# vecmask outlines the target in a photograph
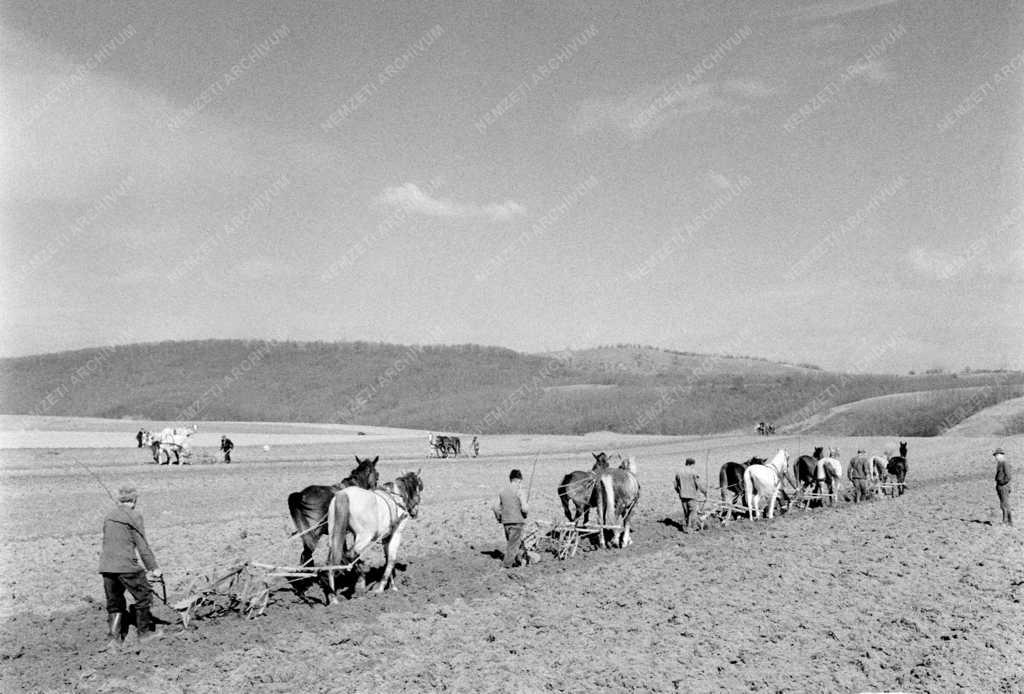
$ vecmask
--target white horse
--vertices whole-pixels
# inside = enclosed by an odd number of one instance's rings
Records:
[[[327,564],[339,567],[344,561],[351,565],[356,575],[355,593],[361,593],[366,589],[361,556],[373,542],[381,542],[384,548],[386,561],[383,577],[376,587],[377,592],[383,592],[387,586],[397,590],[393,578],[398,549],[401,542],[402,532],[409,518],[417,517],[423,483],[418,474],[410,472],[377,489],[369,490],[354,486],[342,489],[336,493],[330,503],[327,515],[330,546]],[[329,602],[337,605],[335,572],[332,568],[328,574]]]
[[[157,435],[145,430],[141,430],[139,440],[140,446],[150,447],[152,451],[154,462],[160,463],[161,454],[166,457],[166,464],[170,464],[173,453],[176,464],[180,464],[180,455],[184,452],[186,458],[192,454],[190,448],[191,442],[190,437],[197,429],[196,424],[190,427],[182,428],[166,428]]]
[[[625,548],[631,544],[630,520],[639,499],[640,486],[636,476],[636,459],[630,455],[618,468],[608,468],[598,473],[597,497],[597,512],[602,526],[612,526],[611,546]],[[606,547],[603,527],[599,536],[599,546]]]
[[[743,478],[746,504],[748,508],[750,520],[754,520],[759,511],[760,497],[766,494],[769,498],[767,519],[773,518],[778,495],[781,491],[783,479],[788,477],[792,484],[796,486],[791,477],[789,469],[789,456],[785,449],[780,449],[768,463],[750,465],[744,472]]]
[[[836,457],[825,457],[818,461],[815,472],[816,482],[816,490],[819,494],[826,486],[828,490],[830,504],[834,504],[838,502],[843,472],[842,464]],[[830,449],[830,453],[834,452],[838,455],[838,450],[834,449]]]

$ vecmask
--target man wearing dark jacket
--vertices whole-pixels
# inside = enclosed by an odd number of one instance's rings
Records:
[[[1000,504],[1002,515],[1002,520],[1004,524],[1013,526],[1010,496],[1012,478],[1010,465],[1005,456],[1005,451],[1001,448],[996,448],[993,452],[993,456],[996,461],[996,472],[995,477],[996,489]]]
[[[493,509],[496,518],[503,526],[507,542],[503,564],[503,568],[511,568],[527,557],[522,544],[525,523],[528,512],[527,500],[522,489],[522,473],[517,469],[513,469],[509,475],[509,484],[500,491],[498,504]]]
[[[707,499],[707,488],[695,470],[695,459],[687,458],[684,464],[684,469],[676,473],[674,487],[683,508],[684,516],[683,532],[688,534],[697,520],[697,498]]]
[[[108,618],[109,646],[118,647],[127,633],[129,624],[127,608],[124,594],[126,589],[134,597],[135,619],[140,641],[162,636],[162,632],[156,630],[150,610],[153,592],[144,569],[139,565],[136,555],[140,557],[145,568],[156,578],[162,575],[146,538],[141,514],[135,510],[138,494],[134,488],[126,486],[118,490],[118,504],[108,512],[103,521],[102,551],[99,566],[99,572],[103,578]]]
[[[871,474],[871,465],[864,449],[859,449],[856,456],[850,460],[847,473],[848,478],[852,485],[853,501],[856,503],[862,500],[868,500],[870,497],[870,491],[869,482]]]
[[[231,463],[231,452],[233,451],[234,445],[230,439],[222,435],[221,440],[220,448],[224,455],[224,463]]]

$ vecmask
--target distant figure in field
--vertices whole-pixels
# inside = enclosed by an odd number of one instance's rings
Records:
[[[1010,464],[1006,459],[1004,450],[1000,447],[993,450],[993,456],[996,461],[996,472],[995,476],[996,490],[1000,505],[1003,523],[1012,526],[1011,491],[1012,473]]]
[[[478,436],[473,436],[471,444],[472,453],[474,458],[478,456],[479,452],[479,445]]]
[[[865,449],[859,449],[856,456],[850,460],[847,474],[852,486],[852,499],[855,504],[862,500],[868,500],[870,497],[870,490],[869,481],[871,477],[871,463],[866,453]]]
[[[143,448],[143,440],[145,435],[143,429],[141,429],[137,432],[136,439],[138,444],[137,448]]]
[[[222,435],[221,439],[220,448],[224,455],[224,463],[231,463],[231,453],[234,447],[233,442],[227,437]]]
[[[687,458],[684,464],[684,468],[675,475],[674,488],[682,505],[684,515],[683,532],[688,534],[695,524],[700,529],[697,519],[697,498],[707,499],[707,490],[705,484],[701,479],[695,468],[695,459]]]

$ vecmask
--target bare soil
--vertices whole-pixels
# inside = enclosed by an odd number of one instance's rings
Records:
[[[908,492],[901,498],[789,513],[770,522],[735,522],[695,534],[680,533],[671,476],[687,455],[715,473],[722,462],[772,453],[779,445],[810,452],[812,445],[838,445],[847,459],[859,446],[880,453],[891,439],[592,437],[484,437],[481,459],[426,460],[424,439],[417,433],[369,440],[296,442],[266,450],[240,444],[233,465],[154,466],[137,448],[29,448],[0,450],[0,617],[0,689],[7,691],[157,692],[284,691],[914,691],[1024,692],[1024,535],[999,524],[989,440],[946,437],[910,440]],[[137,649],[132,635],[123,653],[100,652],[105,632],[102,585],[96,572],[101,518],[110,502],[104,489],[129,479],[142,490],[139,507],[174,601],[194,573],[242,559],[292,564],[299,554],[284,502],[288,493],[309,484],[334,482],[349,472],[355,455],[382,455],[382,480],[421,466],[426,486],[420,518],[410,524],[400,552],[399,591],[347,600],[335,608],[306,604],[287,589],[276,591],[265,616],[250,620],[233,616],[168,627],[169,637]],[[590,449],[636,455],[642,489],[632,546],[507,570],[500,569],[501,530],[488,509],[511,467],[519,467],[531,483],[532,518],[555,520],[560,514],[554,489],[563,473],[590,466]],[[1014,462],[1022,460],[1024,437],[999,441]],[[171,621],[176,614],[160,605],[157,615]]]

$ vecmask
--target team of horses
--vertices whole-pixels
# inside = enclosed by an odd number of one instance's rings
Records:
[[[573,471],[564,476],[556,490],[566,518],[573,523],[589,524],[590,509],[595,509],[600,527],[597,536],[599,547],[625,547],[631,544],[630,521],[639,499],[640,487],[636,474],[636,460],[631,457],[621,461],[620,466],[612,468],[605,452],[593,453],[594,462],[590,471]]]
[[[174,464],[180,465],[182,452],[187,458],[190,453],[191,437],[199,428],[194,424],[188,427],[169,427],[156,434],[141,428],[136,435],[138,448],[149,447],[155,463],[167,465],[171,463],[171,456],[174,455]],[[162,457],[165,462],[160,462]]]
[[[446,458],[450,456],[455,457],[461,454],[461,440],[459,436],[428,433],[428,443],[430,454],[437,457]]]
[[[346,478],[333,485],[311,485],[288,496],[287,505],[302,546],[300,561],[302,567],[312,567],[315,551],[321,537],[329,536],[328,566],[345,566],[355,577],[354,592],[359,593],[366,590],[363,554],[374,542],[381,542],[385,552],[386,562],[384,576],[375,589],[380,593],[387,587],[395,588],[393,575],[403,529],[408,519],[417,516],[423,484],[419,474],[410,472],[380,486],[376,467],[379,457],[364,459],[356,456],[357,465]],[[316,580],[324,592],[325,601],[332,605],[337,602],[338,569],[318,572]],[[313,579],[299,577],[292,580],[293,587],[302,595],[309,588]]]
[[[394,572],[402,534],[408,520],[417,516],[423,484],[419,473],[406,473],[380,486],[377,459],[356,458],[356,467],[342,481],[333,485],[312,485],[287,497],[287,505],[302,547],[300,558],[301,567],[314,567],[314,553],[321,537],[328,536],[327,568],[316,572],[317,578],[293,577],[292,585],[301,596],[316,581],[322,588],[326,603],[337,604],[338,578],[342,572],[354,577],[353,595],[366,591],[364,552],[377,541],[382,544],[386,559],[383,574],[376,586],[377,593],[395,587]],[[728,461],[719,470],[719,485],[723,506],[744,509],[751,521],[762,515],[772,520],[781,496],[786,507],[791,503],[782,483],[788,480],[798,497],[813,489],[817,498],[826,498],[832,505],[838,501],[843,469],[836,449],[815,448],[812,455],[800,455],[791,469],[789,453],[781,448],[769,459],[753,457],[744,462]],[[614,468],[605,452],[593,453],[592,469],[566,473],[556,489],[566,520],[578,526],[589,526],[592,509],[597,515],[596,539],[599,546],[624,548],[631,544],[630,524],[641,495],[635,458],[619,456],[620,464]],[[900,442],[899,455],[874,456],[870,461],[873,478],[884,482],[890,476],[896,480],[892,495],[904,492],[907,469],[907,442]]]

